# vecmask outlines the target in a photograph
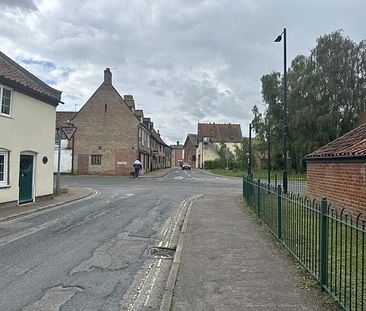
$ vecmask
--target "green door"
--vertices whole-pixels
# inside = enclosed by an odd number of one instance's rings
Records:
[[[31,155],[20,155],[20,162],[19,185],[19,204],[25,203],[33,201],[33,197],[32,193],[33,187],[33,156]]]

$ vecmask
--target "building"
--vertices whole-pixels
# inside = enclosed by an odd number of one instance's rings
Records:
[[[174,167],[181,166],[182,162],[183,164],[184,156],[184,152],[183,145],[179,143],[179,141],[178,140],[176,145],[170,145],[170,147],[172,151],[172,164]]]
[[[227,148],[231,154],[235,155],[236,146],[238,148],[242,140],[242,136],[240,124],[229,124],[207,123],[198,123],[197,141],[196,166],[198,168],[204,168],[204,162],[214,160],[220,158],[219,153],[222,144],[225,144]]]
[[[61,97],[61,92],[47,85],[4,54],[0,52],[0,95],[1,99],[0,122],[0,204],[6,203],[15,204],[29,203],[53,195],[54,133],[56,114],[56,109]]]
[[[197,167],[196,159],[197,147],[198,147],[197,142],[197,134],[188,134],[185,141],[183,146],[184,152],[184,161],[189,162],[192,168],[193,167]]]
[[[171,167],[171,149],[162,139],[160,135],[159,131],[156,131],[152,128],[150,132],[151,134],[151,149],[152,155],[151,160],[152,164],[151,169],[152,170],[167,168]]]
[[[112,73],[108,67],[104,72],[104,81],[72,120],[77,129],[74,136],[74,155],[73,160],[75,173],[83,175],[93,174],[106,175],[129,175],[133,169],[132,164],[138,158],[142,164],[141,175],[154,169],[166,167],[168,162],[166,152],[168,147],[161,138],[159,133],[155,131],[153,122],[149,118],[145,118],[142,110],[135,109],[135,102],[132,95],[121,96],[112,84]]]
[[[310,197],[319,199],[325,197],[340,209],[346,208],[352,211],[353,215],[357,215],[361,212],[366,212],[366,123],[363,123],[353,130],[306,156],[307,166],[307,190]]]
[[[58,170],[58,150],[59,148],[58,143],[59,135],[61,135],[60,166],[60,172],[63,173],[69,174],[73,173],[73,146],[74,142],[72,137],[70,142],[62,131],[61,128],[65,126],[69,126],[73,119],[77,113],[68,111],[56,111],[56,129],[55,136],[54,159],[54,172],[56,173]]]

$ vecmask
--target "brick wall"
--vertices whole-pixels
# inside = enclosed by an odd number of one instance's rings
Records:
[[[128,175],[133,169],[132,165],[138,156],[138,126],[139,122],[114,88],[111,83],[105,81],[88,101],[74,119],[75,126],[77,126],[77,130],[75,134],[74,151],[74,155],[75,173],[80,174],[121,175]],[[101,165],[91,165],[91,155],[102,155],[102,161]],[[86,161],[86,154],[88,159]]]
[[[172,165],[176,167],[177,166],[179,166],[179,161],[182,160],[183,160],[183,149],[181,148],[176,148],[172,147],[172,154],[171,152],[172,160]]]
[[[366,161],[360,162],[311,162],[309,161],[307,165],[307,186],[308,194],[310,197],[319,199],[325,196],[329,202],[337,206],[338,210],[344,208],[349,208],[355,217],[361,212],[366,212]]]
[[[196,168],[196,160],[194,160],[196,156],[196,146],[194,145],[193,144],[191,140],[189,140],[186,145],[184,151],[185,149],[184,158],[185,160],[189,162],[192,168]]]

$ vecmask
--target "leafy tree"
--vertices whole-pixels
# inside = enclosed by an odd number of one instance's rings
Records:
[[[366,102],[366,41],[362,41],[358,44],[343,36],[341,31],[337,31],[317,39],[317,44],[309,56],[299,55],[293,60],[288,71],[288,111],[289,141],[289,152],[294,166],[299,170],[303,169],[302,157],[354,128]],[[272,72],[261,77],[262,87],[262,97],[268,109],[261,114],[256,106],[253,109],[254,118],[252,123],[258,138],[265,141],[265,131],[271,130],[272,153],[277,162],[281,162],[283,139],[283,81],[279,72]]]
[[[218,152],[220,159],[226,160],[230,160],[234,158],[234,156],[232,152],[229,149],[226,144],[222,141],[220,144],[220,148]]]

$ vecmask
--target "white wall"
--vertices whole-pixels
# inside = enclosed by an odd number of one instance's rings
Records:
[[[9,173],[10,183],[8,188],[0,188],[0,203],[11,201],[18,201],[19,186],[18,188],[20,154],[23,152],[30,152],[34,154],[34,197],[52,194],[53,190],[54,137],[55,129],[56,107],[40,101],[15,91],[12,91],[12,98],[11,117],[0,116],[0,148],[10,150],[9,157]],[[43,164],[42,160],[45,155],[48,159],[48,163]]]
[[[71,173],[72,165],[72,149],[67,149],[68,140],[62,140],[61,142],[61,146],[60,167],[60,172],[63,173]],[[58,170],[58,145],[55,145],[54,150],[54,172],[55,174]]]

